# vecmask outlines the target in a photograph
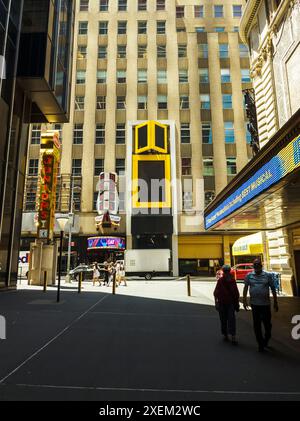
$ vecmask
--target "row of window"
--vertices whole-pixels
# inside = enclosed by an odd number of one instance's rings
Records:
[[[137,110],[148,110],[148,95],[138,95],[137,98]],[[211,108],[210,94],[200,94],[200,109],[210,110]],[[168,95],[157,95],[157,109],[164,110],[168,109]],[[222,94],[222,103],[223,109],[233,109],[232,94]],[[101,111],[106,110],[106,96],[97,96],[96,101],[96,110]],[[126,96],[117,96],[116,101],[116,110],[126,110]],[[179,105],[180,109],[189,109],[189,97],[185,95],[180,96],[180,103]],[[84,110],[84,105],[85,99],[81,96],[76,96],[75,109],[80,111]]]
[[[137,69],[137,80],[138,84],[148,84],[148,73],[147,69]],[[157,69],[157,84],[168,84],[167,75],[167,70],[161,69]],[[209,83],[209,68],[200,68],[199,71],[199,83]],[[230,68],[222,68],[220,72],[221,83],[230,83],[231,81]],[[119,84],[125,84],[127,81],[127,74],[126,70],[117,70],[116,77],[116,82]],[[97,84],[107,84],[107,70],[97,70]],[[241,83],[247,83],[251,82],[250,74],[250,70],[247,68],[241,68]],[[81,70],[76,72],[76,84],[86,84],[86,72],[83,70]],[[179,69],[179,83],[189,83],[188,71],[187,69]]]
[[[79,21],[78,26],[78,35],[88,35],[89,21]],[[137,35],[143,35],[147,34],[148,21],[137,21]],[[166,20],[160,20],[156,22],[156,34],[161,35],[166,34]],[[127,21],[117,21],[117,35],[127,35]],[[99,35],[108,35],[108,31],[109,21],[99,21],[99,27],[98,31]],[[195,32],[206,32],[206,26],[195,26]],[[214,27],[214,32],[225,32],[225,26],[218,26]],[[185,32],[186,28],[183,26],[179,26],[175,28],[177,32]],[[234,26],[233,29],[234,32],[238,32],[238,26]]]
[[[194,18],[205,18],[205,7],[208,7],[208,5],[194,5]],[[224,5],[213,5],[213,16],[216,18],[222,18],[225,16],[224,11]],[[232,5],[232,16],[235,18],[240,18],[242,15],[242,5]],[[148,0],[137,0],[137,11],[148,11]],[[99,12],[105,12],[109,11],[109,0],[99,0]],[[185,18],[185,6],[176,6],[176,18]],[[126,0],[118,0],[117,7],[118,5],[118,11],[127,11],[128,1]],[[166,10],[166,4],[165,0],[156,0],[156,11]],[[89,11],[89,0],[80,0],[80,11]],[[132,2],[132,0],[129,1]]]
[[[225,59],[230,58],[229,44],[225,43],[219,43],[219,59]],[[198,58],[208,58],[208,44],[198,44]],[[147,58],[147,44],[138,44],[137,49],[137,58]],[[157,58],[167,58],[167,48],[165,44],[161,44],[157,46],[157,50],[156,54]],[[87,58],[87,45],[79,45],[78,47],[77,56],[78,60],[82,60]],[[127,45],[117,45],[117,58],[123,59],[127,58]],[[178,44],[178,58],[187,58],[187,44]],[[107,45],[98,46],[98,59],[107,59]],[[239,54],[240,58],[248,58],[249,54],[247,46],[243,44],[239,44]]]

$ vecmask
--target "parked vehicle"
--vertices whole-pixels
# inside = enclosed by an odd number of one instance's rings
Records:
[[[75,269],[70,270],[69,274],[72,279],[77,280],[78,277],[80,273],[83,273],[84,275],[84,279],[92,279],[93,275],[93,269],[92,265],[81,264],[74,268]]]
[[[170,262],[171,254],[169,249],[135,249],[133,250],[127,250],[125,253],[125,268],[126,276],[134,275],[138,276],[145,277],[146,280],[150,280],[154,276],[170,275]]]
[[[240,263],[242,264],[238,264],[232,267],[231,272],[231,273],[237,281],[238,280],[244,280],[247,274],[253,271],[253,264],[251,263]]]

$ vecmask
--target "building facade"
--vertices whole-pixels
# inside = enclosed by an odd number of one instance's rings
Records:
[[[74,252],[81,261],[87,259],[87,238],[97,234],[95,223],[99,176],[101,172],[116,172],[119,176],[120,226],[104,232],[106,234],[127,237],[127,247],[148,247],[128,230],[128,216],[131,199],[126,196],[126,187],[131,169],[131,158],[127,152],[132,149],[132,129],[143,122],[154,121],[166,124],[174,135],[174,153],[175,177],[179,182],[176,188],[176,239],[177,245],[176,258],[179,262],[180,272],[207,273],[213,259],[230,261],[230,247],[241,232],[231,237],[223,233],[218,235],[204,233],[203,212],[205,207],[247,163],[252,155],[243,98],[242,89],[251,89],[248,50],[239,37],[238,29],[244,2],[237,0],[222,2],[217,1],[163,0],[113,0],[93,1],[77,1],[74,49],[77,53],[73,63],[75,70],[72,85],[71,122],[62,126],[62,157],[60,169],[60,192],[56,209],[67,213],[71,207],[69,198],[73,196],[79,223],[73,234]],[[34,125],[31,136],[25,197],[24,251],[34,232],[33,220],[36,200],[32,186],[37,181],[40,127]]]
[[[73,42],[74,8],[72,1],[27,1],[1,0],[0,5],[0,54],[1,60],[0,95],[0,113],[1,117],[0,134],[0,287],[12,288],[16,286],[19,254],[27,153],[29,128],[31,123],[68,121],[70,97],[71,53]]]
[[[255,95],[258,131],[261,150],[248,168],[223,191],[216,202],[206,212],[207,224],[217,230],[218,219],[222,226],[238,228],[242,224],[247,229],[261,229],[264,233],[266,248],[266,265],[268,269],[281,273],[284,288],[287,293],[299,294],[300,270],[300,254],[299,243],[300,211],[298,198],[299,180],[300,127],[299,122],[300,96],[296,88],[300,82],[299,66],[300,62],[300,1],[278,0],[261,1],[249,0],[246,5],[242,19],[240,33],[243,41],[249,45],[251,64],[251,73]],[[244,197],[221,217],[216,216],[225,203],[223,197],[236,197],[243,189]],[[253,188],[249,184],[250,180],[255,183]],[[260,223],[256,215],[260,215]]]

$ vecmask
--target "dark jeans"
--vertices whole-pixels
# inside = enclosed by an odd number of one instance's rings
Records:
[[[258,342],[259,346],[263,346],[267,342],[268,342],[271,337],[271,331],[272,327],[271,320],[271,309],[270,305],[264,306],[265,305],[258,306],[260,305],[251,305],[252,309],[253,323],[255,333],[257,342]],[[262,328],[262,323],[264,326],[265,334],[263,337]]]
[[[219,313],[221,324],[221,332],[222,334],[227,336],[229,334],[235,336],[236,334],[236,326],[235,309],[233,304],[226,305],[224,304],[220,304],[219,307]]]

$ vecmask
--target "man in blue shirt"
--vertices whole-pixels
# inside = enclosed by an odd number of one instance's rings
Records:
[[[260,352],[263,352],[265,347],[267,347],[270,339],[272,326],[271,321],[271,313],[270,290],[271,289],[274,299],[274,310],[278,312],[278,306],[276,290],[272,276],[270,273],[263,271],[263,267],[261,262],[259,259],[255,259],[253,263],[254,267],[254,271],[246,275],[243,296],[243,303],[245,310],[248,310],[248,304],[247,297],[248,289],[250,289],[250,303],[252,310],[254,329]],[[265,334],[263,337],[262,328],[262,323],[264,326]]]

